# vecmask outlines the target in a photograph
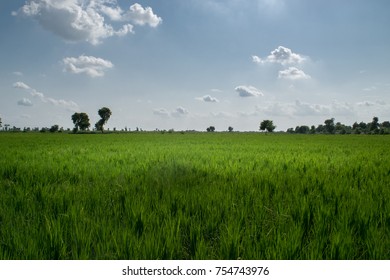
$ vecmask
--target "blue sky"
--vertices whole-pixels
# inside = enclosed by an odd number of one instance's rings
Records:
[[[332,117],[345,124],[363,121],[368,122],[376,115],[380,121],[390,120],[390,31],[390,2],[386,0],[330,0],[326,1],[300,0],[176,0],[154,1],[102,0],[16,0],[0,2],[0,116],[4,124],[20,127],[39,127],[57,124],[65,128],[73,128],[70,116],[75,112],[87,112],[93,126],[99,119],[97,110],[105,105],[114,112],[106,127],[153,130],[157,128],[181,130],[191,129],[204,130],[211,125],[221,132],[231,126],[236,130],[257,130],[262,119],[273,119],[278,131],[299,125],[317,125]]]

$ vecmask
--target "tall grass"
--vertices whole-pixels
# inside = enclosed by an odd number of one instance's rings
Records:
[[[129,134],[91,135],[0,133],[0,259],[390,259],[390,138],[383,136],[346,135],[269,135],[234,133],[199,133],[181,134],[133,133]]]

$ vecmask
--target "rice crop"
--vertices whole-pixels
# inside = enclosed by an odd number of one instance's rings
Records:
[[[130,259],[278,259],[292,260],[311,259],[390,259],[390,137],[375,135],[302,135],[243,133],[136,133],[110,134],[21,133],[0,133],[0,259],[100,259],[107,260]]]

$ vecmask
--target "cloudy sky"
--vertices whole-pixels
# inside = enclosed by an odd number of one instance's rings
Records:
[[[71,115],[75,112],[87,112],[93,125],[99,120],[97,110],[105,105],[114,112],[107,126],[111,128],[173,129],[178,130],[194,129],[204,130],[212,124],[219,132],[233,126],[235,130],[257,130],[262,119],[273,119],[278,131],[299,125],[317,125],[332,117],[345,124],[363,121],[368,122],[376,115],[380,121],[390,120],[390,1],[384,0],[246,0],[168,0],[164,1],[94,0],[15,0],[0,2],[0,116],[5,124],[20,127],[38,127],[55,125],[72,128]]]

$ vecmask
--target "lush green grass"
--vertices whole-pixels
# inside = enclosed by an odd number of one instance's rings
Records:
[[[234,133],[221,133],[167,134],[149,133],[77,135],[60,134],[0,133],[0,259],[390,259],[390,137],[384,136],[344,135],[274,135]]]

